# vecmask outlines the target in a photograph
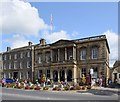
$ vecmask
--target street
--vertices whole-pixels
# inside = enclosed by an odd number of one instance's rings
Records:
[[[47,91],[39,90],[41,91],[30,90],[16,89],[6,88],[2,88],[2,100],[118,100],[118,95],[116,94],[93,94],[89,93],[75,92],[69,91],[71,92],[67,91],[68,92],[62,91]]]

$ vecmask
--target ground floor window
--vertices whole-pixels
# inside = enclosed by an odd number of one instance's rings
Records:
[[[50,78],[50,70],[47,70],[47,78]]]
[[[6,78],[6,73],[3,73],[4,78]]]
[[[44,71],[40,70],[38,72],[38,78],[41,78],[43,72]]]
[[[86,76],[86,68],[82,68],[81,71],[81,77],[84,73],[84,76]]]
[[[12,78],[12,73],[9,73],[9,78]]]
[[[67,73],[67,81],[72,81],[72,70],[68,70]]]

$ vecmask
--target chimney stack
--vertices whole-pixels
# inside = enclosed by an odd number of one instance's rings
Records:
[[[40,39],[40,45],[46,45],[46,43],[45,39],[41,38],[43,39]]]
[[[31,46],[32,44],[32,42],[28,42],[28,46]]]
[[[7,51],[10,51],[11,49],[11,47],[7,47]]]

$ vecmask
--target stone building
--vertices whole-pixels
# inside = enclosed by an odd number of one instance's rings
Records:
[[[105,35],[99,35],[101,36],[97,36],[80,39],[72,40],[60,40],[50,44],[46,44],[46,43],[45,39],[41,39],[39,43],[34,45],[30,42],[29,41],[28,46],[23,47],[14,49],[10,49],[10,47],[8,47],[6,52],[3,52],[2,57],[3,55],[3,71],[4,75],[3,76],[7,78],[18,78],[23,80],[25,79],[29,79],[33,81],[40,78],[42,76],[41,75],[45,74],[47,78],[54,82],[66,81],[67,82],[78,82],[82,76],[83,73],[86,77],[89,73],[91,68],[95,71],[92,77],[95,78],[102,77],[105,83],[109,77],[109,54],[110,52],[106,37]]]
[[[100,35],[102,36],[97,36],[86,38],[74,40],[61,40],[57,41],[54,43],[50,44],[46,44],[45,39],[41,39],[39,44],[35,45],[34,48],[34,66],[35,74],[34,74],[36,79],[41,77],[42,74],[45,74],[49,79],[50,77],[51,81],[58,82],[62,81],[71,82],[78,82],[79,80],[82,76],[83,73],[86,77],[86,75],[89,74],[91,67],[94,71],[93,78],[95,78],[102,77],[104,82],[107,82],[107,80],[109,77],[109,54],[110,52],[106,37],[105,35]]]
[[[112,78],[112,82],[115,83],[116,83],[120,84],[120,61],[116,61],[114,64],[112,69],[110,70],[112,70],[111,74]]]
[[[2,57],[2,53],[0,53],[0,80],[2,78],[3,66]]]
[[[4,51],[2,55],[3,57],[3,77],[6,78],[12,78],[17,79],[17,78],[21,80],[30,79],[32,79],[32,56],[31,57],[32,49],[32,43],[30,42],[27,44],[29,45],[24,47],[12,49],[9,47],[7,47],[7,51],[5,53]]]

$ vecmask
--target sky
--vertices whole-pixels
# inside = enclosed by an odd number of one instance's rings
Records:
[[[28,45],[28,41],[32,41],[34,43],[32,44],[37,44],[41,38],[45,38],[47,42],[48,43],[52,43],[60,39],[77,39],[94,36],[101,35],[106,35],[109,44],[110,50],[110,66],[112,66],[114,62],[114,61],[118,59],[118,3],[116,2],[28,2],[16,0],[3,0],[6,2],[2,2],[2,5],[0,5],[0,12],[2,12],[0,15],[0,31],[2,47],[0,48],[0,52],[6,51],[6,47],[9,46],[12,48],[16,48]],[[50,29],[51,27],[50,22],[51,16],[52,13],[52,34]]]

